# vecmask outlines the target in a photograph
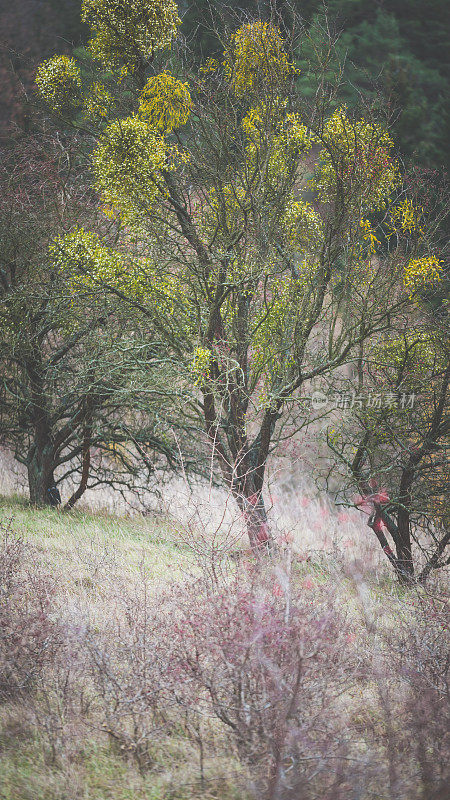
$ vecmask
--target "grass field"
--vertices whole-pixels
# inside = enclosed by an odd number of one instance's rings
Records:
[[[71,742],[70,754],[56,760],[49,758],[45,734],[30,721],[27,710],[16,704],[5,704],[0,712],[0,800],[159,800],[163,798],[181,799],[199,796],[209,798],[241,798],[242,787],[236,776],[242,771],[236,760],[214,757],[214,763],[205,765],[204,789],[199,789],[198,755],[181,730],[178,738],[162,741],[154,749],[154,763],[151,774],[142,775],[136,766],[122,757],[95,731],[91,737],[89,729],[83,730],[75,748]],[[182,542],[174,529],[174,522],[140,517],[128,518],[74,511],[67,515],[54,510],[31,510],[22,498],[2,498],[0,506],[0,523],[24,538],[35,548],[40,564],[58,579],[57,604],[63,612],[69,607],[84,616],[88,608],[101,626],[107,618],[111,586],[129,585],[143,571],[152,591],[156,593],[171,581],[180,581],[197,569],[187,545]]]
[[[28,507],[27,502],[17,498],[10,500],[4,498],[0,505],[0,519],[3,524],[10,523],[14,530],[22,534],[39,550],[43,563],[53,570],[57,569],[65,578],[66,586],[83,586],[87,578],[92,579],[92,573],[102,569],[102,564],[107,564],[109,571],[113,565],[125,576],[128,571],[135,572],[143,558],[152,581],[156,587],[160,581],[166,582],[169,577],[180,578],[189,562],[188,547],[175,534],[173,521],[146,517],[128,517],[74,510],[68,514],[51,509],[37,511]]]
[[[68,629],[73,655],[51,661],[40,674],[32,691],[18,694],[0,704],[0,800],[169,800],[262,797],[261,771],[240,758],[228,731],[198,694],[184,713],[169,704],[168,719],[149,733],[141,707],[132,707],[142,683],[142,638],[150,630],[156,647],[166,639],[170,624],[166,611],[196,600],[179,594],[159,620],[157,613],[149,627],[133,626],[126,616],[147,609],[149,616],[172,584],[188,595],[209,572],[208,558],[220,572],[221,593],[249,566],[245,542],[233,537],[231,550],[214,526],[206,530],[166,514],[123,516],[82,511],[33,510],[19,497],[1,498],[0,523],[14,540],[22,539],[31,546],[23,572],[31,576],[30,591],[41,591],[34,573],[49,576],[53,588],[49,616]],[[329,652],[330,681],[343,680],[336,708],[342,718],[334,732],[354,728],[356,738],[352,745],[364,766],[366,786],[358,796],[350,781],[322,798],[359,797],[363,800],[408,800],[429,795],[415,793],[416,766],[414,759],[399,771],[398,789],[389,788],[391,764],[386,741],[395,749],[403,747],[403,721],[389,728],[398,700],[398,675],[389,675],[397,699],[384,697],[379,671],[371,672],[387,635],[399,625],[410,626],[425,595],[398,588],[369,542],[359,541],[357,525],[350,519],[338,523],[311,503],[304,542],[300,525],[294,526],[289,547],[289,590],[303,602],[303,612],[314,620],[315,608],[333,605],[346,625],[342,640],[350,661],[339,668],[342,647]],[[100,691],[93,678],[92,652],[82,648],[93,634],[103,643],[102,657],[111,665],[118,687]],[[264,575],[270,603],[280,603],[287,560]],[[119,736],[109,735],[105,707]],[[427,746],[430,751],[436,747],[436,731]],[[362,663],[369,672],[361,677]],[[304,793],[307,799],[322,795]],[[361,559],[365,555],[367,566],[363,569]],[[345,674],[353,670],[349,684]],[[334,647],[327,639],[323,647]]]

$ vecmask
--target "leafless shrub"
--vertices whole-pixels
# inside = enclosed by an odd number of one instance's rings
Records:
[[[223,552],[213,544],[211,558],[194,558],[192,573],[157,590],[144,560],[135,574],[120,575],[112,569],[102,572],[98,605],[88,596],[71,603],[39,565],[38,554],[9,529],[3,532],[0,562],[0,656],[2,701],[12,700],[5,714],[17,707],[24,725],[38,732],[46,759],[70,770],[86,738],[108,739],[113,750],[136,763],[142,773],[158,771],[171,760],[171,752],[183,753],[188,761],[198,751],[200,795],[216,760],[234,753],[248,779],[244,790],[266,800],[370,800],[374,795],[391,800],[443,799],[448,784],[449,660],[446,642],[449,609],[444,597],[411,591],[381,597],[392,604],[378,617],[378,606],[360,569],[339,577],[338,568],[313,574],[315,567],[292,559],[289,535],[270,563],[264,565],[247,550],[222,570]],[[201,539],[202,557],[208,548],[206,531]]]
[[[389,665],[395,672],[399,683],[403,686],[404,696],[401,712],[401,733],[398,750],[408,751],[417,771],[417,784],[421,789],[423,797],[432,797],[444,786],[450,788],[450,657],[448,645],[448,631],[450,627],[450,609],[447,599],[419,594],[412,600],[414,613],[403,622],[395,633],[390,635],[388,643]]]
[[[52,615],[52,603],[55,591],[55,582],[40,569],[32,548],[8,526],[1,526],[0,553],[0,703],[28,694],[41,679],[45,672],[55,659],[62,641],[61,627]]]
[[[213,594],[203,594],[200,583],[191,594],[194,600],[185,599],[182,618],[175,626],[179,652],[179,667],[191,691],[192,703],[201,704],[227,727],[234,741],[239,758],[254,770],[256,794],[270,798],[293,797],[312,797],[320,785],[323,797],[339,797],[336,762],[344,764],[348,747],[345,734],[340,729],[342,710],[339,699],[350,687],[358,669],[346,645],[347,625],[326,596],[316,597],[314,603],[307,595],[296,592],[287,607],[285,593],[270,575],[246,576],[239,572],[235,579]]]
[[[174,703],[169,665],[173,642],[167,638],[165,627],[167,609],[162,608],[167,598],[157,598],[150,596],[148,580],[142,567],[141,578],[134,586],[114,586],[112,600],[114,611],[101,630],[95,625],[89,625],[84,641],[98,714],[96,726],[108,735],[113,746],[124,757],[132,757],[142,772],[150,768],[154,760],[153,750],[159,741],[174,728],[174,720],[170,713]]]
[[[364,747],[376,759],[378,767],[375,785],[382,796],[394,800],[423,800],[438,797],[443,786],[449,787],[449,731],[450,714],[448,634],[449,612],[448,599],[442,596],[427,594],[422,590],[410,590],[398,596],[384,592],[377,610],[358,565],[354,564],[353,578],[362,613],[358,653],[363,662],[363,671],[365,678],[360,687],[363,703],[356,711],[354,721],[363,735]]]

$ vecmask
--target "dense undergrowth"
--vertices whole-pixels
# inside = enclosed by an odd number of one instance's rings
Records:
[[[445,796],[448,764],[448,604],[442,584],[425,589],[402,589],[385,577],[363,573],[359,562],[337,554],[309,557],[284,540],[277,560],[262,568],[246,550],[234,549],[227,559],[212,549],[205,559],[205,535],[180,538],[171,519],[120,519],[104,515],[60,514],[10,503],[4,506],[0,563],[0,797],[4,800],[48,800],[206,798],[383,798],[407,800]]]

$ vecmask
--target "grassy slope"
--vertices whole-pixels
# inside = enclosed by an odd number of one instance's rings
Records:
[[[5,707],[0,712],[0,800],[170,800],[181,800],[198,797],[227,799],[242,797],[234,778],[239,768],[235,762],[215,760],[214,764],[206,765],[207,791],[200,794],[197,753],[180,737],[179,743],[170,742],[171,752],[162,743],[160,751],[155,753],[155,769],[143,778],[133,764],[126,764],[122,758],[89,737],[88,731],[73,763],[56,764],[46,763],[42,746],[16,708]],[[10,527],[36,547],[43,565],[60,578],[61,605],[71,602],[87,603],[91,611],[101,616],[109,611],[103,604],[105,580],[119,584],[144,566],[149,585],[156,591],[169,580],[180,578],[193,569],[188,549],[179,540],[172,524],[165,520],[146,518],[127,518],[76,512],[64,514],[54,510],[31,510],[23,501],[3,498],[0,503],[0,523]]]
[[[164,517],[123,517],[74,511],[67,515],[53,509],[36,511],[29,508],[23,500],[0,498],[0,522],[20,534],[36,548],[39,559],[51,573],[58,577],[61,610],[76,607],[87,611],[101,625],[111,612],[111,586],[117,592],[140,573],[148,579],[149,590],[156,592],[171,580],[178,580],[197,571],[192,553],[177,530],[177,523]],[[0,712],[0,800],[146,800],[183,800],[187,798],[244,798],[237,762],[232,759],[215,758],[205,765],[206,790],[199,786],[198,754],[180,733],[180,739],[161,742],[155,755],[155,768],[143,777],[133,764],[127,764],[105,744],[83,731],[75,760],[55,764],[45,763],[45,748],[15,708],[4,707]],[[314,587],[331,587],[353,621],[357,638],[363,640],[366,634],[361,612],[361,602],[371,618],[390,626],[395,613],[406,613],[411,601],[386,572],[370,571],[360,589],[366,598],[359,597],[353,583],[345,577],[332,551],[323,552],[309,550],[311,558],[299,557],[292,562],[292,576],[314,598]],[[322,529],[329,527],[332,521],[328,519]]]
[[[137,517],[129,518],[112,515],[73,511],[68,515],[53,509],[37,510],[30,509],[25,502],[3,499],[0,503],[0,523],[10,524],[14,531],[21,534],[40,551],[43,563],[61,573],[73,584],[82,583],[98,562],[106,559],[124,573],[136,570],[144,557],[149,578],[155,585],[168,579],[181,577],[189,562],[188,549],[178,540],[172,524],[164,519]]]

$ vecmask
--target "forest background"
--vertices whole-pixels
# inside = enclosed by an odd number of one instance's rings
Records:
[[[346,56],[347,100],[350,106],[357,103],[360,91],[371,100],[375,91],[380,91],[396,110],[397,120],[392,131],[397,147],[405,159],[414,161],[429,168],[449,167],[448,142],[450,138],[448,94],[450,64],[448,56],[449,4],[442,0],[330,0],[326,4],[319,0],[295,0],[290,4],[278,2],[279,8],[291,6],[303,19],[310,33],[319,32],[324,22],[324,13],[339,35],[338,48],[339,56]],[[81,0],[23,0],[19,3],[0,0],[0,77],[2,88],[0,103],[0,144],[11,136],[11,127],[22,130],[31,124],[28,109],[36,64],[57,52],[72,52],[74,48],[83,46],[88,37],[88,30],[80,21]],[[198,20],[206,19],[208,0],[198,0],[195,4],[182,0],[179,5],[183,20],[183,33],[192,45],[206,57],[220,51],[220,45]],[[252,13],[265,4],[255,0],[242,0],[240,6]],[[216,0],[213,6],[227,6],[222,0]]]

